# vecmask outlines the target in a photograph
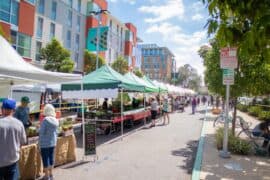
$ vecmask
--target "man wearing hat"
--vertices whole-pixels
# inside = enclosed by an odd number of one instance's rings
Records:
[[[1,118],[0,119],[0,154],[0,179],[3,180],[17,180],[18,178],[18,169],[17,165],[18,166],[20,147],[25,144],[26,144],[26,136],[24,127],[22,123],[12,116],[16,107],[16,101],[11,99],[6,99],[3,101],[2,108],[2,113],[3,117]]]
[[[30,101],[29,97],[25,96],[21,98],[21,105],[17,107],[15,113],[14,112],[14,117],[21,121],[23,124],[25,128],[27,128],[32,125],[31,124],[29,116],[29,109],[28,105],[30,102]]]

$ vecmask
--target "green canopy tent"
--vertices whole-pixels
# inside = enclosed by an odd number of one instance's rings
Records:
[[[87,99],[110,98],[116,98],[120,89],[121,95],[121,119],[123,119],[123,90],[128,91],[144,92],[145,87],[127,79],[122,75],[114,70],[108,65],[104,65],[95,71],[83,77],[82,81],[77,81],[72,83],[66,84],[62,84],[61,88],[62,90],[62,94],[63,98],[68,98],[72,99],[76,98]],[[84,108],[82,108],[83,130],[83,134],[85,130],[84,113]],[[121,133],[123,137],[123,120],[121,122]],[[83,147],[85,147],[85,143],[83,138]]]
[[[141,85],[145,87],[144,92],[148,93],[152,93],[156,92],[157,93],[159,92],[159,88],[149,83],[143,79],[140,78],[133,73],[131,72],[129,72],[124,75],[127,79],[128,79],[133,82],[137,82],[135,83]]]
[[[148,84],[153,86],[156,87],[156,86],[147,76],[143,76],[143,80],[144,79],[147,84],[148,82]],[[165,93],[168,92],[167,88],[166,87],[158,86],[158,90],[160,90],[157,92],[161,93]]]

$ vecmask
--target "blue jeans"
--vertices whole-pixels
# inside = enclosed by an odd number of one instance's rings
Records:
[[[19,176],[18,178],[18,164],[17,162],[8,166],[2,167],[0,167],[0,180],[18,180]]]
[[[196,114],[195,113],[196,106],[194,105],[192,105],[192,114]]]
[[[54,151],[55,147],[50,147],[48,148],[41,148],[41,152],[42,160],[44,168],[53,167],[54,163]]]

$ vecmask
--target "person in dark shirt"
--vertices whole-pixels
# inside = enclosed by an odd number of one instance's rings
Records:
[[[25,96],[21,98],[21,105],[16,108],[14,115],[14,117],[22,122],[25,128],[26,128],[30,127],[32,123],[31,123],[29,115],[29,109],[28,105],[30,102],[30,101],[29,97]]]
[[[108,110],[108,98],[105,98],[103,104],[102,105],[102,109],[106,111]]]
[[[260,137],[264,137],[264,141],[262,146],[265,148],[265,146],[266,148],[270,140],[270,131],[269,129],[270,123],[269,119],[268,121],[262,122],[255,126],[253,130],[252,129],[252,134],[255,136]],[[270,146],[269,149],[270,151]]]

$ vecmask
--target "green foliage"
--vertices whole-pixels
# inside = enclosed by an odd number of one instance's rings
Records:
[[[4,37],[5,37],[5,34],[0,24],[0,35]]]
[[[248,105],[238,104],[237,105],[237,109],[243,112],[248,112]]]
[[[131,100],[127,92],[123,92],[123,104],[125,105],[129,104]],[[118,96],[116,100],[117,101],[121,102],[121,93],[118,93]]]
[[[208,35],[215,34],[220,41],[222,47],[229,45],[238,47],[238,54],[241,56],[248,57],[252,59],[257,58],[260,56],[265,60],[269,62],[270,56],[269,46],[270,42],[270,0],[251,0],[247,1],[225,0],[201,0],[206,4],[207,4],[210,17],[206,26],[208,29]]]
[[[261,112],[262,112],[262,108],[257,106],[252,106],[248,108],[248,113],[253,116],[258,117]]]
[[[230,128],[228,135],[228,149],[233,153],[243,155],[247,155],[251,153],[252,149],[252,147],[250,143],[246,140],[241,139],[238,137],[233,136],[232,131]],[[216,132],[215,136],[216,140],[216,144],[218,149],[220,150],[224,147],[223,146],[224,128],[219,128]]]
[[[112,67],[112,68],[118,72],[123,75],[127,73],[129,68],[128,63],[128,61],[124,58],[121,56],[120,56],[113,62]]]
[[[264,121],[270,120],[270,111],[261,111],[258,116],[258,119]]]
[[[61,45],[60,42],[55,39],[51,39],[53,40],[48,44],[47,43],[46,47],[41,49],[41,55],[42,59],[46,60],[46,63],[44,67],[46,70],[58,72],[65,72],[69,73],[73,71],[74,67],[74,63],[70,58],[70,52]]]
[[[186,65],[179,67],[178,72],[179,75],[178,76],[176,82],[182,86],[192,89],[196,91],[198,91],[199,88],[201,84],[201,77],[199,76],[197,71],[193,67],[188,64],[184,64]]]
[[[84,55],[84,72],[87,74],[92,72],[96,70],[96,54],[93,53],[87,50],[85,50]],[[103,66],[106,62],[105,61],[102,57],[99,57],[98,60],[98,67],[99,67]]]
[[[136,68],[134,71],[134,74],[141,78],[143,77],[143,74],[140,69]]]
[[[262,102],[263,105],[270,105],[270,100],[268,98],[264,98]]]

